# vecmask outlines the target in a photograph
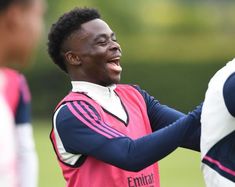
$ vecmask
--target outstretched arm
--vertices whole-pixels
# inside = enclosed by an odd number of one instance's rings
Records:
[[[65,149],[59,156],[65,162],[68,155],[74,154],[75,155],[88,155],[123,169],[131,171],[138,171],[158,161],[166,156],[173,151],[185,141],[189,135],[197,129],[200,123],[200,109],[197,109],[191,113],[175,122],[174,123],[155,132],[135,140],[121,133],[104,123],[96,110],[89,103],[82,101],[77,101],[63,106],[56,113],[54,117],[54,129],[57,142],[57,146],[62,147]],[[66,163],[74,165],[80,162],[78,157],[78,160],[71,163]],[[59,145],[60,142],[63,145]]]
[[[144,99],[147,107],[148,116],[150,121],[151,126],[153,131],[156,131],[167,126],[171,124],[181,117],[185,116],[185,114],[167,106],[162,104],[152,96],[149,95],[146,91],[139,88],[140,87],[135,86],[136,89],[140,92]],[[200,151],[200,141],[201,129],[201,125],[199,124],[197,129],[195,129],[195,131],[190,134],[188,134],[188,136],[180,146],[186,148],[198,151]],[[198,107],[200,111],[201,109],[202,105],[199,105]],[[201,115],[197,116],[200,117],[200,116]]]

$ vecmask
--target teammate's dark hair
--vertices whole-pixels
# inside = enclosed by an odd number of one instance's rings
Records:
[[[99,13],[96,9],[90,8],[76,8],[64,14],[59,18],[57,22],[53,24],[49,33],[48,38],[48,52],[54,63],[58,65],[61,69],[67,73],[67,71],[65,63],[65,59],[62,53],[62,47],[67,38],[75,31],[77,31],[81,28],[81,24],[82,24],[97,18],[101,18]]]
[[[0,12],[1,12],[7,9],[11,4],[16,3],[20,4],[25,5],[31,2],[33,0],[0,0]]]

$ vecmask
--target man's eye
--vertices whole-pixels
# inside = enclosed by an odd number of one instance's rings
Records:
[[[106,43],[106,41],[104,40],[100,40],[102,41],[98,41],[97,44],[101,45],[105,45]]]

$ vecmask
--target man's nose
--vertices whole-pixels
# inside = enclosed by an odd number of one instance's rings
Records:
[[[119,43],[115,41],[111,41],[110,44],[110,50],[117,50],[121,52],[121,47]]]

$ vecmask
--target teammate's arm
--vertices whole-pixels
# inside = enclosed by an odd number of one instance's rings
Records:
[[[195,131],[200,123],[200,110],[197,109],[188,115],[180,119],[174,123],[151,134],[135,140],[132,139],[119,132],[103,122],[97,111],[89,104],[83,101],[77,101],[63,106],[56,114],[54,117],[54,128],[57,133],[57,137],[62,143],[66,151],[73,154],[79,154],[92,156],[107,163],[111,164],[123,169],[131,171],[138,171],[150,165],[166,156],[173,151],[184,142],[188,135]]]
[[[226,106],[230,114],[234,117],[235,117],[235,73],[233,73],[226,81],[224,85],[223,92],[223,94]]]
[[[17,154],[19,162],[18,161],[19,177],[19,186],[22,187],[37,187],[38,163],[35,147],[31,122],[31,111],[30,92],[29,92],[27,84],[23,76],[21,77],[20,88],[20,96],[17,109],[15,118],[16,128],[17,150]]]

